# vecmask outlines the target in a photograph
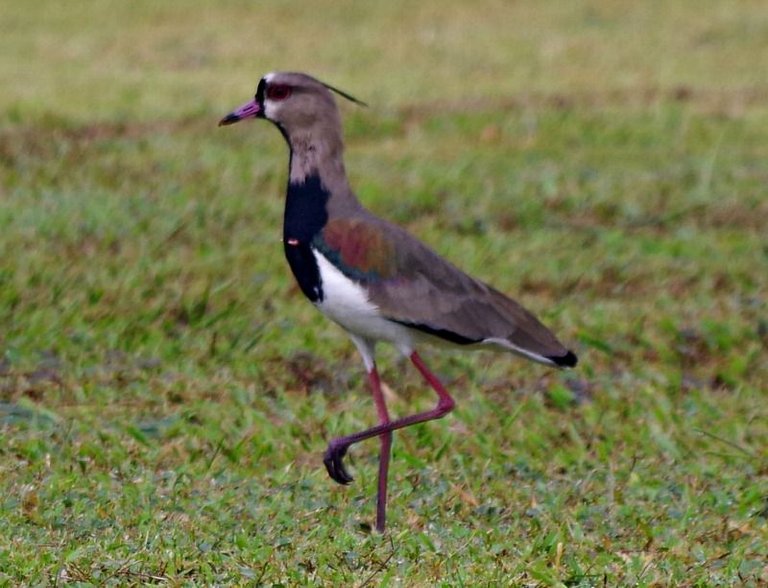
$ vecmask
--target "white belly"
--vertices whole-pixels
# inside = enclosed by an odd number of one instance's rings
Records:
[[[383,318],[378,309],[369,299],[366,290],[347,277],[320,253],[312,249],[318,265],[322,285],[323,301],[316,303],[321,312],[353,334],[374,341],[387,341],[395,345],[401,353],[409,356],[413,349],[412,333],[408,328]]]

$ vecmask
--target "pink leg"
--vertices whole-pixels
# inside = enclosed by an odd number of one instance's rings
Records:
[[[331,478],[341,484],[349,484],[353,479],[343,465],[343,458],[351,445],[376,436],[382,436],[379,475],[379,495],[377,509],[377,530],[383,531],[385,520],[387,472],[389,461],[389,451],[391,444],[391,433],[396,430],[416,424],[443,417],[455,407],[455,403],[438,378],[430,372],[415,350],[410,357],[411,361],[438,395],[438,403],[434,409],[413,415],[390,421],[387,412],[378,376],[375,368],[370,372],[369,377],[381,424],[353,434],[332,440],[329,444],[324,456],[324,463]]]
[[[391,452],[392,438],[392,433],[388,432],[380,435],[380,454],[377,501],[377,509],[376,530],[383,533],[385,529],[387,494],[388,472]],[[390,422],[390,419],[377,370],[374,364],[373,370],[368,374],[372,393],[378,414],[380,424],[386,424]]]

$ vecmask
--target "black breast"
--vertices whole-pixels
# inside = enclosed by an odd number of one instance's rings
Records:
[[[318,175],[308,176],[303,183],[289,183],[288,187],[284,219],[284,231],[283,235],[285,254],[291,269],[303,293],[312,302],[322,301],[323,297],[322,286],[319,271],[310,243],[326,224],[328,217],[326,206],[330,195],[321,182]]]

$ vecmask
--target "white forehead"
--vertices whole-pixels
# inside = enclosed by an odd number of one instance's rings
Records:
[[[263,76],[263,78],[267,83],[271,83],[276,75],[276,72],[270,72]]]

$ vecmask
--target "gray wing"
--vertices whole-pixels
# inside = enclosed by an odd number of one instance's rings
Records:
[[[575,358],[537,318],[518,303],[486,284],[469,276],[399,227],[376,219],[383,224],[379,229],[386,233],[386,240],[394,246],[397,270],[387,278],[368,281],[366,285],[372,301],[388,319],[413,327],[456,343],[467,344],[484,342],[489,339],[503,340],[522,351],[543,357],[559,365],[575,364]]]

